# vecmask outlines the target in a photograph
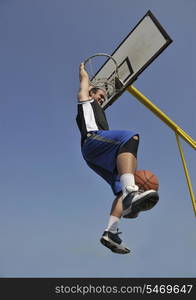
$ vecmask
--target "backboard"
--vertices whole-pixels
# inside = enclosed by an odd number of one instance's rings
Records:
[[[150,10],[149,10],[117,48],[111,55],[116,61],[118,65],[118,70],[121,86],[117,93],[112,95],[108,95],[108,99],[102,105],[104,109],[111,105],[126,89],[130,85],[135,81],[138,77],[147,67],[172,41],[172,40],[155,17]],[[108,59],[97,72],[93,78],[105,78],[112,79],[112,76],[114,76],[112,63],[111,59]]]

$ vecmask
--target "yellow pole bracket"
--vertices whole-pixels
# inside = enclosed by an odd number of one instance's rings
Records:
[[[145,96],[133,86],[132,85],[128,86],[126,90],[135,97],[144,105],[150,110],[175,132],[178,145],[185,174],[187,181],[190,194],[192,202],[195,215],[196,217],[196,202],[195,200],[191,182],[186,163],[182,147],[180,143],[179,136],[180,136],[194,149],[196,149],[196,141],[194,140],[183,130],[165,114]]]
[[[132,85],[127,87],[127,91],[131,93],[134,96],[143,104],[149,109],[167,125],[175,132],[176,132],[190,145],[195,149],[196,149],[196,141],[195,141],[184,131],[175,123],[164,113],[155,105],[145,96],[139,91],[134,87]]]

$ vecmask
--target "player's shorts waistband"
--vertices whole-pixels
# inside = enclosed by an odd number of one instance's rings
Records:
[[[87,134],[87,138],[95,134],[94,132],[88,132]]]
[[[102,142],[109,144],[115,144],[120,145],[124,143],[129,140],[132,136],[138,134],[130,131],[119,131],[111,130],[107,131],[101,130],[97,130],[99,131],[95,131],[87,132],[86,135],[82,141],[82,145],[84,145],[89,139],[92,140]]]
[[[94,133],[96,132],[88,132],[86,135],[86,137],[82,139],[82,145],[86,142],[88,138],[96,134]]]

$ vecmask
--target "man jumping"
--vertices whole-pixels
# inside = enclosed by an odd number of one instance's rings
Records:
[[[120,232],[118,230],[119,222],[121,217],[125,217],[133,218],[137,217],[140,211],[150,209],[153,202],[153,206],[158,202],[159,198],[157,191],[153,190],[141,191],[135,183],[134,173],[137,166],[137,154],[139,142],[139,134],[136,132],[121,130],[109,130],[109,128],[105,113],[101,106],[107,97],[106,91],[98,87],[91,87],[89,83],[89,77],[82,62],[80,65],[80,88],[78,94],[78,111],[76,120],[81,134],[81,149],[83,157],[89,167],[105,180],[111,187],[113,192],[116,197],[113,202],[109,218],[108,224],[100,240],[103,245],[109,248],[112,252],[123,254],[130,253],[130,249],[123,243],[119,236]]]

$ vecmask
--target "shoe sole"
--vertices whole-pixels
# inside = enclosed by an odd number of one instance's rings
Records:
[[[103,237],[100,240],[101,243],[112,251],[112,252],[120,254],[126,254],[130,253],[130,250],[127,248],[118,248],[120,247],[112,243],[107,239]]]
[[[125,218],[137,218],[139,215],[139,211],[132,211],[131,209],[131,212],[127,215],[123,217]]]
[[[157,192],[153,192],[155,193],[148,194],[144,197],[141,199],[137,200],[134,202],[133,203],[129,210],[130,211],[125,213],[127,214],[123,215],[124,218],[136,218],[138,215],[140,211],[144,211],[152,209],[157,203],[159,201],[159,197]]]

